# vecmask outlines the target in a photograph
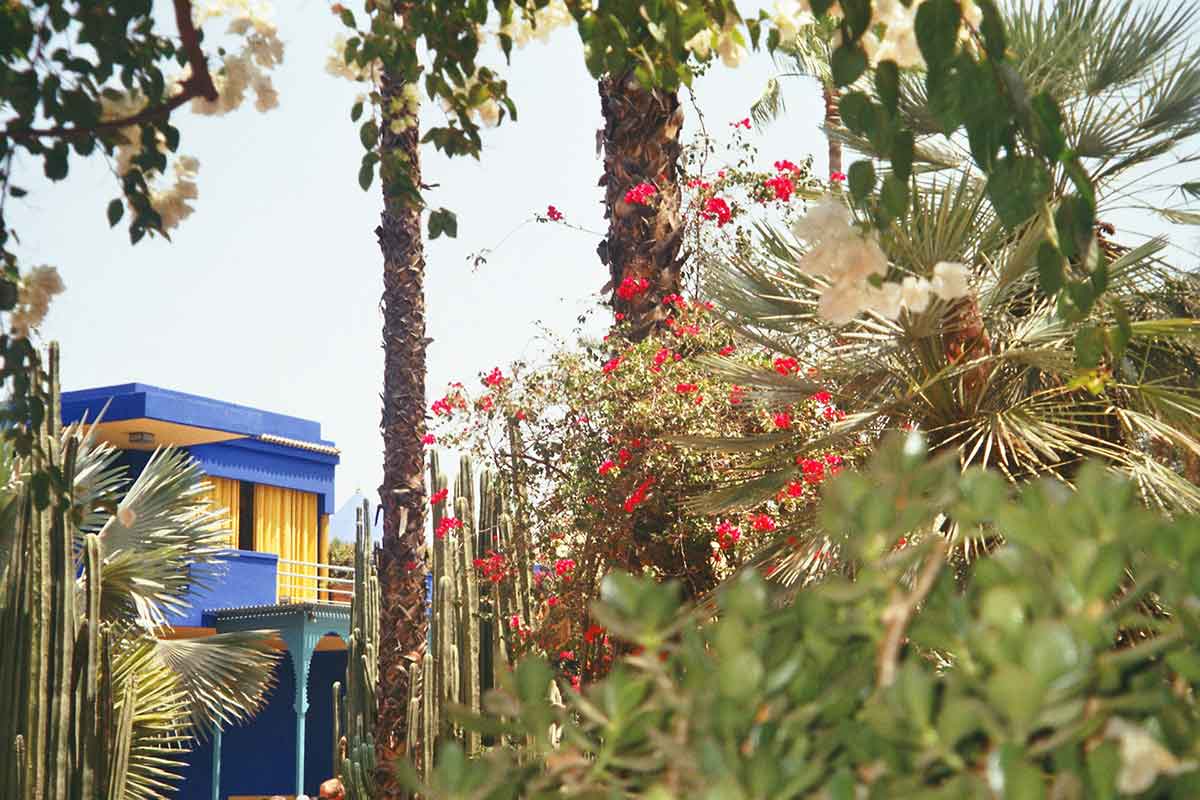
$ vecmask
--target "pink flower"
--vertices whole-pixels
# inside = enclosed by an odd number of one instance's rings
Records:
[[[737,405],[743,403],[745,390],[742,386],[734,385],[730,390],[729,401],[731,405]]]
[[[752,526],[755,531],[768,532],[775,530],[776,524],[773,518],[767,514],[758,514],[753,519]]]
[[[698,385],[693,383],[678,383],[675,388],[676,393],[686,394],[698,391]]]
[[[654,484],[654,478],[650,477],[643,481],[625,501],[623,507],[627,513],[632,513],[636,508],[640,504],[645,501],[649,488]]]
[[[801,171],[801,169],[791,161],[785,159],[774,162],[774,168],[779,172],[790,172],[797,173]]]
[[[652,184],[643,182],[632,188],[627,191],[624,197],[624,201],[629,204],[647,204],[652,196],[657,193],[656,187]]]
[[[723,198],[717,197],[712,197],[707,200],[700,214],[706,219],[716,219],[719,228],[731,220],[731,210],[727,202]]]
[[[822,405],[828,405],[831,400],[831,396],[829,392],[823,390],[814,394],[811,399]]]
[[[432,445],[436,443],[436,437],[432,434],[426,433],[422,438],[422,444],[428,446]]]
[[[563,219],[563,215],[554,205],[549,205],[547,209],[547,217],[552,221],[560,221]]]
[[[786,412],[779,412],[774,415],[774,422],[777,428],[784,429],[790,428],[791,424],[791,416]]]
[[[606,374],[613,372],[618,368],[622,361],[622,356],[616,356],[602,366],[602,372]]]
[[[648,280],[643,277],[637,278],[627,275],[622,281],[617,290],[617,294],[622,300],[629,301],[639,294],[644,292],[649,288],[650,284]]]
[[[751,130],[751,123],[748,117],[731,123],[731,126],[735,128],[744,128],[747,130]]]
[[[812,484],[816,484],[822,482],[825,477],[825,465],[820,461],[797,456],[796,463],[801,467],[805,482]]]
[[[598,474],[605,475],[618,466],[616,463],[610,459],[603,462],[598,469]]]
[[[495,367],[483,378],[485,385],[494,387],[502,385],[505,380],[499,367]]]
[[[841,183],[847,181],[847,176],[843,173],[839,171],[831,172],[830,178],[830,182],[835,183]]]
[[[449,531],[462,528],[464,523],[453,517],[445,517],[439,523],[435,531],[435,537],[438,539],[443,539]]]
[[[719,350],[719,355],[724,356],[729,356],[733,354],[736,349],[734,345],[727,345]]]
[[[555,564],[555,571],[557,576],[562,577],[567,575],[574,570],[576,565],[574,561],[570,559],[558,559]]]
[[[798,372],[799,368],[799,363],[795,358],[787,357],[785,358],[776,358],[773,363],[774,370],[778,373],[785,376],[794,372]]]
[[[444,488],[434,493],[430,498],[430,505],[433,506],[443,502],[447,499],[448,493],[448,488]]]
[[[794,190],[794,186],[791,180],[785,175],[782,174],[766,180],[764,185],[768,188],[773,190],[775,194],[775,199],[785,202],[789,200]]]

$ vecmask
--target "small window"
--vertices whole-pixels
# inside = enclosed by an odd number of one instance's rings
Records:
[[[255,485],[247,481],[240,481],[238,540],[238,549],[248,551],[254,550],[254,505]]]

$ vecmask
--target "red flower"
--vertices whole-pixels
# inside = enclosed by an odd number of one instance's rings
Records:
[[[452,408],[447,398],[442,398],[437,400],[431,405],[431,409],[434,414],[438,416],[445,415],[449,416],[452,412]]]
[[[741,128],[743,127],[749,131],[751,127],[750,118],[744,118],[742,119],[731,123],[732,127],[737,128]]]
[[[490,395],[486,395],[480,399],[477,404],[480,410],[485,411],[490,411],[493,409],[494,405],[493,397]]]
[[[573,571],[576,565],[574,561],[570,559],[558,559],[555,564],[555,571],[557,576],[562,577],[567,575],[572,571]]]
[[[549,596],[546,602],[549,607],[553,607],[557,605],[559,601],[558,596]]]
[[[621,356],[616,356],[602,366],[602,372],[606,374],[613,372],[617,369],[623,360]]]
[[[834,454],[829,454],[825,456],[825,462],[828,466],[830,475],[834,475],[841,471],[843,464],[843,459],[840,455]]]
[[[625,320],[625,314],[621,312],[616,312],[614,316],[615,316],[615,320],[619,322]]]
[[[729,549],[735,545],[740,539],[741,533],[740,529],[727,521],[722,521],[717,525],[716,532],[720,549]]]
[[[689,179],[686,184],[688,188],[699,189],[703,192],[709,190],[712,186],[698,177]]]
[[[618,453],[618,457],[619,463],[623,466],[629,463],[632,457],[632,456],[629,450],[625,448],[621,448]]]
[[[804,491],[804,487],[803,484],[797,481],[790,481],[785,488],[787,496],[792,497],[798,497],[802,495]]]
[[[426,433],[422,438],[422,443],[427,446],[432,445],[436,443],[436,437],[432,434]]]
[[[785,159],[774,162],[774,168],[779,172],[790,172],[797,173],[801,171],[801,169],[791,161]]]
[[[500,386],[505,380],[499,367],[494,367],[484,378],[484,383],[488,386]]]
[[[791,422],[790,415],[786,412],[779,412],[774,415],[774,422],[777,428],[784,429],[790,428]]]
[[[563,215],[554,205],[549,205],[547,209],[547,217],[552,221],[559,221],[563,219]]]
[[[745,390],[742,386],[734,385],[731,389],[729,399],[730,404],[737,405],[743,402]]]
[[[794,372],[798,372],[799,368],[799,363],[795,358],[787,357],[785,358],[776,358],[773,364],[775,371],[780,374],[785,376]]]
[[[758,514],[753,519],[752,526],[755,531],[768,532],[775,530],[776,524],[773,518],[767,514]]]
[[[666,362],[671,355],[671,351],[667,348],[661,348],[656,353],[653,360],[653,365],[651,369],[654,371],[659,371],[663,363]]]
[[[649,199],[657,192],[656,187],[649,183],[643,182],[632,188],[627,191],[624,197],[625,202],[631,204],[648,204]]]
[[[515,414],[515,418],[520,421],[523,421],[527,419],[527,413],[522,409],[518,409]]]
[[[430,505],[432,506],[444,502],[448,496],[448,488],[443,488],[433,494],[430,498]]]
[[[831,172],[830,178],[830,182],[835,183],[839,183],[843,182],[847,180],[847,176],[843,173],[839,171]]]
[[[604,627],[597,624],[592,624],[584,634],[584,641],[589,644],[593,643],[595,639],[603,635],[605,630]]]
[[[698,385],[691,383],[678,383],[675,388],[676,393],[685,394],[695,392],[698,390]]]
[[[646,291],[650,286],[649,281],[645,278],[636,278],[627,275],[622,281],[617,290],[617,294],[622,300],[629,301],[639,294]]]
[[[605,460],[600,466],[598,470],[599,474],[605,475],[613,469],[617,467],[617,465],[614,461],[610,460]]]
[[[731,220],[731,211],[727,201],[719,197],[712,197],[707,200],[700,214],[706,219],[716,219],[719,228]]]
[[[456,529],[460,529],[464,526],[461,521],[453,517],[445,517],[439,523],[435,531],[436,538],[443,539],[449,531]]]
[[[825,465],[820,461],[797,456],[796,462],[802,469],[804,479],[807,483],[816,484],[824,480],[825,476]]]
[[[828,405],[831,400],[831,396],[829,392],[825,391],[820,391],[812,395],[811,399],[822,405]]]
[[[723,356],[727,356],[732,355],[735,351],[735,345],[728,345],[719,350],[719,355]]]
[[[632,513],[638,505],[642,503],[646,498],[647,491],[654,482],[654,478],[650,477],[643,481],[625,501],[623,507],[627,513]]]
[[[773,190],[775,194],[775,199],[785,202],[789,200],[794,190],[794,186],[791,180],[785,175],[778,175],[765,181],[764,185],[768,188]]]
[[[559,653],[558,657],[560,661],[572,661],[575,659],[574,655],[573,650],[564,650]]]

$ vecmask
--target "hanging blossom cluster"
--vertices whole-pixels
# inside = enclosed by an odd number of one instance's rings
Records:
[[[818,310],[823,318],[836,325],[846,324],[864,312],[871,312],[888,319],[897,319],[902,310],[920,314],[928,307],[932,296],[949,301],[969,293],[966,266],[942,261],[934,267],[932,280],[910,275],[900,282],[884,281],[876,287],[870,279],[883,279],[888,271],[888,261],[873,231],[865,233],[855,226],[845,203],[828,195],[792,226],[795,234],[810,246],[797,265],[804,273],[830,281],[819,299]]]
[[[18,288],[17,304],[11,312],[10,335],[17,337],[28,337],[30,331],[38,327],[48,312],[52,298],[63,292],[65,287],[55,267],[42,265],[34,268],[21,276]]]
[[[230,17],[227,33],[243,40],[241,50],[225,52],[222,63],[212,76],[219,97],[213,102],[199,97],[192,100],[190,107],[194,113],[209,115],[226,115],[243,105],[249,90],[254,92],[256,110],[265,112],[278,106],[278,94],[268,72],[283,61],[283,45],[276,28],[269,20],[270,10],[268,6],[241,0],[215,0],[193,9],[193,22],[198,27],[215,18]],[[198,159],[180,154],[172,165],[174,183],[165,188],[151,188],[150,202],[161,218],[163,231],[171,231],[195,211],[190,202],[199,196],[195,180],[199,167]],[[137,91],[115,96],[104,95],[101,99],[101,119],[106,121],[134,116],[146,108],[149,99]],[[117,130],[116,171],[119,176],[127,175],[142,150],[141,134],[138,126],[128,126]],[[173,79],[169,94],[182,92],[182,84],[190,75],[190,65]],[[159,133],[156,146],[164,154],[168,149],[164,137]],[[152,182],[156,174],[146,174],[147,181]]]
[[[521,48],[533,40],[546,44],[555,30],[572,26],[575,22],[563,0],[552,0],[541,8],[534,8],[534,3],[526,3],[522,13],[514,12],[512,20],[497,31],[498,35],[508,36],[516,47]]]

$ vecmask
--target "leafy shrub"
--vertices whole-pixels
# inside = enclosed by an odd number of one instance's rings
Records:
[[[888,443],[863,472],[844,474],[826,486],[822,507],[825,523],[844,536],[845,552],[856,566],[854,580],[836,574],[787,598],[776,595],[754,570],[745,570],[717,591],[718,614],[711,607],[680,610],[680,587],[610,573],[592,613],[614,633],[643,647],[581,693],[567,691],[565,708],[547,700],[553,670],[542,660],[526,659],[512,674],[509,687],[488,697],[489,715],[470,723],[505,737],[480,759],[467,760],[451,747],[443,755],[422,796],[487,798],[572,796],[669,798],[1087,798],[1200,796],[1200,725],[1195,694],[1200,675],[1200,519],[1166,519],[1140,506],[1133,485],[1103,467],[1088,464],[1077,477],[1075,491],[1049,480],[1014,488],[992,472],[960,472],[952,456],[927,460],[916,434]],[[951,515],[968,535],[1002,540],[962,583],[946,565],[945,540],[934,533],[942,515]],[[507,745],[528,736],[537,743],[535,752]],[[893,553],[892,542],[904,534],[912,545]]]

